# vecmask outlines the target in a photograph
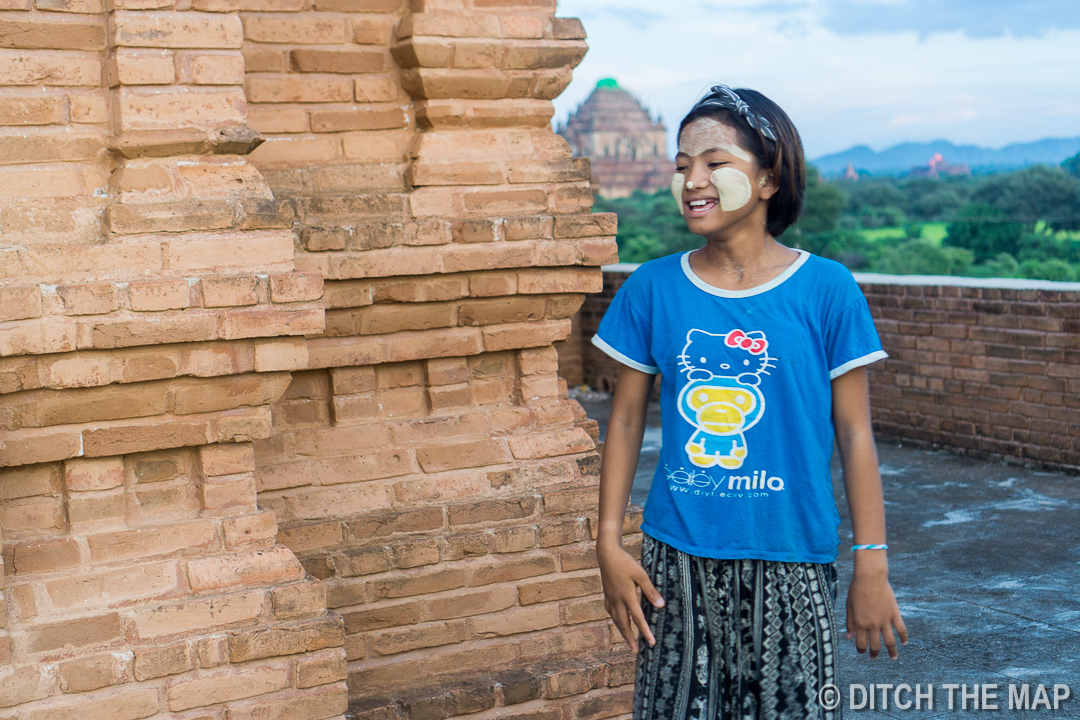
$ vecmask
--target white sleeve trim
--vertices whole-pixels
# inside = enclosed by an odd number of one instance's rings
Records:
[[[853,369],[874,363],[887,358],[888,354],[883,350],[879,350],[855,359],[851,360],[836,368],[830,371],[829,377],[831,381]]]
[[[653,375],[661,374],[658,367],[646,365],[638,362],[628,357],[611,346],[597,335],[594,335],[591,340],[592,344],[619,362],[641,372]]]

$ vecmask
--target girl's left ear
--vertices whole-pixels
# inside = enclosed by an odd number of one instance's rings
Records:
[[[759,180],[759,186],[760,190],[759,195],[761,199],[768,200],[778,191],[778,185],[771,172],[762,171]]]

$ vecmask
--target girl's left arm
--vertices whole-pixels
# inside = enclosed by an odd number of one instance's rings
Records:
[[[837,441],[841,455],[845,488],[851,517],[855,544],[882,544],[886,542],[884,504],[877,456],[872,432],[866,367],[859,367],[832,380],[833,416]],[[857,550],[854,554],[854,573],[847,599],[847,638],[855,638],[857,651],[861,653],[869,649],[872,660],[879,655],[883,638],[890,658],[896,659],[898,654],[895,630],[903,644],[907,643],[907,632],[888,578],[888,564],[885,550]]]

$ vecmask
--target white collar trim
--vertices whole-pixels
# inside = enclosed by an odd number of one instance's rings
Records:
[[[740,298],[752,296],[766,292],[780,285],[795,273],[807,260],[811,256],[808,252],[797,248],[793,248],[800,256],[780,274],[767,282],[745,290],[727,290],[713,286],[705,282],[696,275],[690,266],[689,259],[690,251],[684,252],[679,260],[683,271],[688,280],[700,289],[714,296],[730,298]]]

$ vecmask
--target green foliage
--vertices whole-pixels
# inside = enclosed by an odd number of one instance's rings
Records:
[[[1036,166],[1021,171],[978,178],[962,177],[826,181],[810,167],[804,210],[799,222],[784,234],[782,242],[840,262],[855,271],[901,274],[962,275],[974,277],[1019,277],[1080,282],[1080,233],[1068,230],[1080,225],[1080,182],[1061,169]],[[666,189],[653,194],[637,193],[625,199],[597,198],[594,209],[619,214],[618,243],[621,261],[637,263],[702,246],[704,239],[689,232],[677,206]],[[1080,163],[1080,155],[1063,164],[1071,173]]]
[[[823,182],[816,168],[809,166],[807,173],[807,185],[803,208],[797,227],[799,231],[809,233],[823,233],[835,230],[844,209],[846,200],[843,191],[833,184]]]
[[[1080,153],[1077,154],[1067,159],[1061,163],[1061,167],[1074,177],[1080,178]]]
[[[872,210],[880,210],[888,207],[892,207],[904,212],[908,204],[908,200],[904,193],[894,184],[886,180],[866,180],[850,185],[848,196],[847,207],[856,214]]]
[[[874,268],[876,272],[903,275],[911,274],[926,275],[966,275],[973,261],[974,254],[971,250],[955,247],[939,246],[922,239],[910,239],[884,248]]]
[[[963,207],[953,222],[949,224],[946,238],[943,243],[946,246],[966,249],[972,251],[977,262],[982,262],[1003,253],[1017,254],[1023,230],[1021,223],[1008,221],[1004,212],[993,205],[983,202],[972,202]]]
[[[834,231],[819,233],[800,233],[789,242],[795,246],[817,255],[838,261],[853,271],[870,271],[881,251],[879,244],[868,239],[860,232],[848,229],[839,229]]]
[[[1077,272],[1068,262],[1055,258],[1043,260],[1028,259],[1020,264],[1020,271],[1024,277],[1036,279],[1071,282],[1077,280]]]
[[[967,274],[972,277],[987,278],[1007,278],[1024,277],[1020,272],[1020,265],[1010,253],[1000,253],[998,256],[984,263],[972,266]]]
[[[950,218],[962,207],[970,193],[972,183],[970,178],[959,176],[947,178],[912,178],[902,181],[899,186],[901,191],[907,199],[908,216],[921,221],[938,221]]]
[[[1036,165],[1019,171],[990,176],[972,193],[971,200],[994,208],[1008,221],[1023,224],[1026,230],[1032,230],[1041,220],[1049,230],[1066,230],[1080,228],[1080,183],[1061,168],[1054,168],[1042,165]]]

